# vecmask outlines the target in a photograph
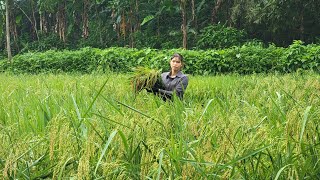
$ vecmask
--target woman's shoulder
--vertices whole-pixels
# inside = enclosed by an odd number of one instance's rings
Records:
[[[162,75],[167,75],[171,72],[168,71],[167,72],[163,72]]]
[[[185,77],[187,78],[187,74],[184,74],[184,73],[180,71],[177,75],[178,76],[182,78]]]
[[[164,77],[168,76],[170,72],[164,72],[160,75],[163,77]]]

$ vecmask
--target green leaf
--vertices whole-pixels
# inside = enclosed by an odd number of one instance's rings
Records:
[[[287,167],[293,164],[289,164],[283,167],[278,171],[276,176],[275,179],[276,180],[278,179],[282,171]]]
[[[18,15],[20,16],[17,16],[15,20],[16,22],[16,24],[20,24],[22,17],[22,15]]]
[[[154,19],[154,16],[153,15],[149,15],[145,17],[142,22],[141,25],[142,26],[153,19]]]
[[[304,114],[304,115],[301,128],[300,137],[300,141],[299,139],[300,143],[301,144],[305,128],[308,120],[308,116],[311,108],[313,106],[308,106],[305,111]]]
[[[110,135],[107,142],[106,143],[104,148],[96,165],[94,173],[96,175],[97,170],[102,160],[102,159],[104,156],[108,147],[118,131],[116,130],[114,130]]]

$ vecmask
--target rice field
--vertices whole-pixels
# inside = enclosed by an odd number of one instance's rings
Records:
[[[249,75],[189,76],[189,84],[183,101],[166,102],[144,90],[136,94],[132,89],[128,74],[91,74],[87,75],[73,74],[12,75],[0,73],[0,179],[7,179],[320,179],[320,142],[319,138],[320,106],[320,75],[310,72],[289,74]]]

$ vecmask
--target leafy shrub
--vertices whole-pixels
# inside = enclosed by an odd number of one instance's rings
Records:
[[[132,71],[132,68],[140,66],[155,69],[162,69],[167,72],[170,69],[169,62],[171,55],[178,52],[184,56],[185,64],[183,71],[188,74],[196,74],[205,75],[210,74],[233,73],[245,74],[277,72],[282,73],[293,72],[301,70],[312,70],[318,72],[320,71],[320,45],[309,45],[305,46],[301,41],[295,41],[292,45],[287,48],[280,48],[273,45],[266,47],[262,44],[251,43],[247,43],[241,46],[217,50],[187,50],[179,49],[163,50],[149,49],[115,48],[116,47],[104,49],[85,48],[75,51],[66,50],[62,51],[52,50],[39,53],[31,52],[14,56],[12,64],[8,64],[7,61],[0,61],[0,71],[10,71],[18,73],[32,73],[55,72],[74,72],[89,73],[97,71],[100,72],[108,72],[108,71],[125,73]]]
[[[234,46],[238,46],[245,42],[247,36],[245,32],[241,30],[238,30],[234,28],[225,26],[220,24],[215,24],[217,25],[211,25],[207,27],[200,31],[199,39],[198,39],[197,43],[197,47],[201,49],[215,49],[228,48]]]
[[[23,45],[24,48],[19,52],[24,53],[31,51],[35,52],[40,51],[54,50],[54,49],[58,50],[59,49],[63,49],[68,45],[63,42],[62,42],[58,36],[54,34],[47,35],[45,34],[39,34],[39,41],[34,41],[30,43],[30,40],[24,39],[26,40],[21,40],[20,41]],[[24,41],[25,41],[27,42],[25,43]]]
[[[94,49],[90,48],[84,48],[77,51],[70,51],[66,50],[62,51],[51,50],[44,52],[37,52],[39,53],[31,52],[20,55],[15,56],[11,65],[7,69],[14,72],[19,73],[32,73],[55,72],[77,72],[88,73],[93,71],[97,66],[96,62],[98,53],[96,53]]]

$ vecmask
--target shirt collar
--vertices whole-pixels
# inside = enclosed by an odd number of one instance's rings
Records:
[[[176,75],[176,77],[182,77],[182,75],[183,75],[181,71],[179,71]],[[167,72],[166,76],[167,78],[170,77],[170,72]]]

